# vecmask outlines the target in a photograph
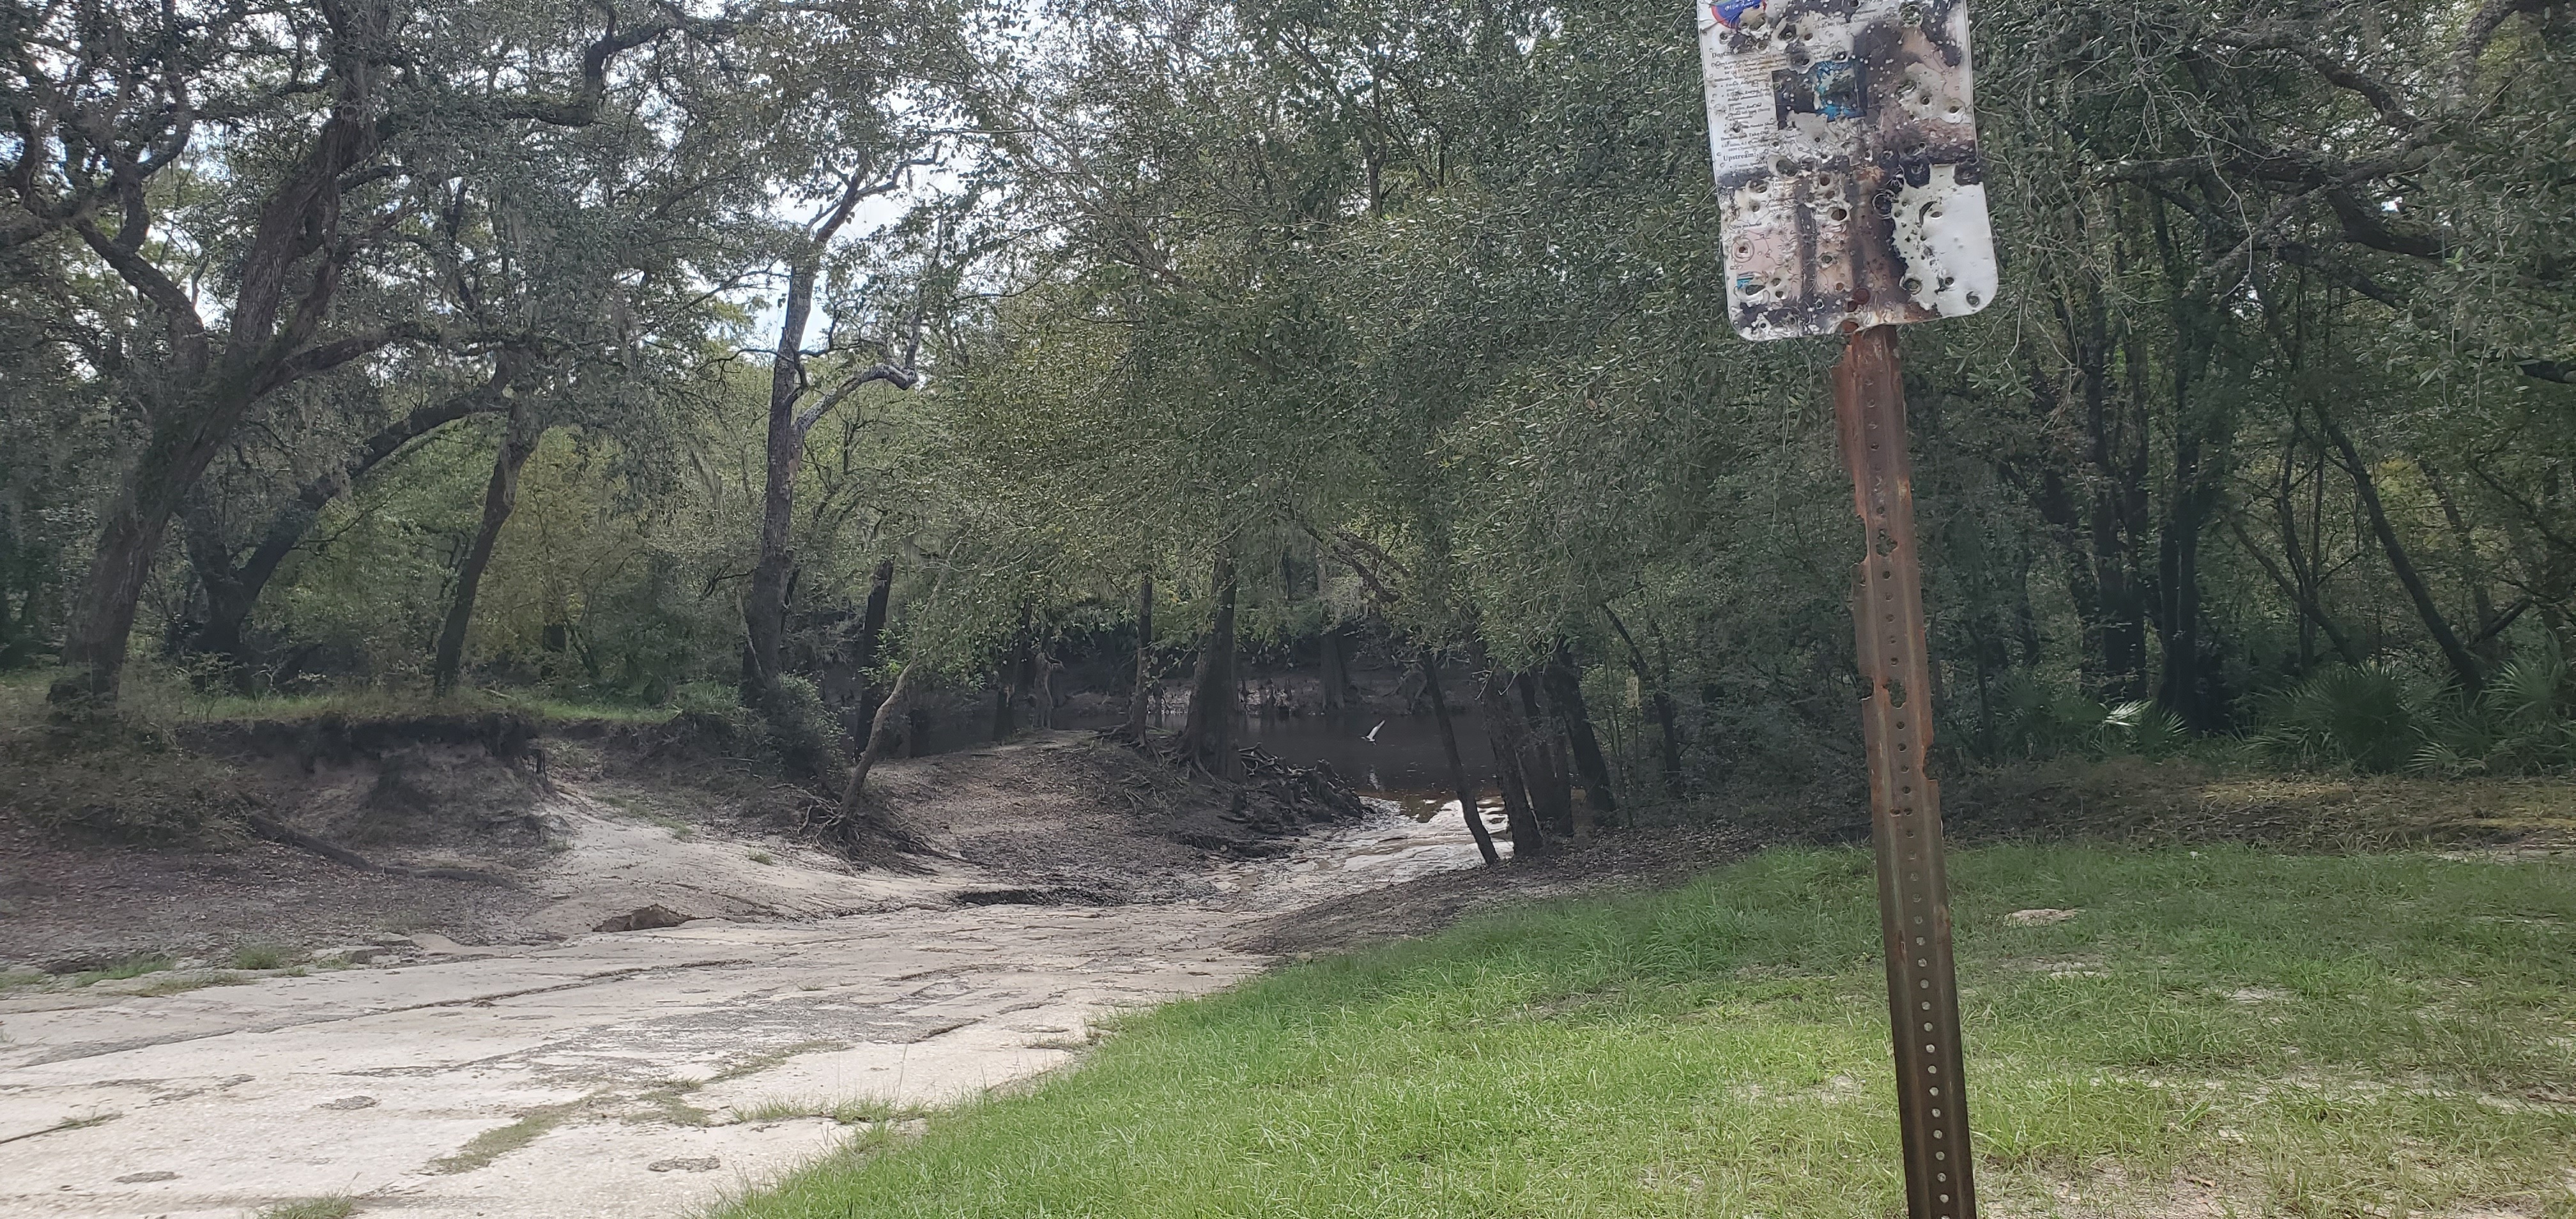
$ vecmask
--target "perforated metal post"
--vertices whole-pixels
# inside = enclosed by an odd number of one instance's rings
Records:
[[[1870,686],[1862,710],[1870,778],[1872,820],[1887,968],[1902,1144],[1910,1219],[1972,1219],[1976,1216],[1948,900],[1936,785],[1923,768],[1932,738],[1928,648],[1914,526],[1908,439],[1894,327],[1877,326],[1851,334],[1833,380],[1840,444],[1869,547],[1855,581],[1853,600],[1860,667]]]

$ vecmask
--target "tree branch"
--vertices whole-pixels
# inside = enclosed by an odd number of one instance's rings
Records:
[[[2537,13],[2569,2],[2569,0],[2487,0],[2464,26],[2451,58],[2450,100],[2455,104],[2465,99],[2475,84],[2479,63],[2486,49],[2505,20],[2518,13]]]
[[[2246,31],[2224,31],[2210,36],[2211,42],[2243,50],[2283,52],[2302,60],[2329,82],[2361,96],[2389,124],[2402,130],[2413,130],[2422,121],[2407,108],[2392,87],[2327,53],[2323,48],[2324,36],[2315,28],[2266,23]]]

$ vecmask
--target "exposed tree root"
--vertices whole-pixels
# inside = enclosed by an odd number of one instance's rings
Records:
[[[362,871],[408,877],[445,879],[501,885],[513,884],[509,878],[495,873],[460,867],[415,867],[376,863],[351,850],[257,814],[246,814],[243,819],[245,826],[258,837],[296,848]]]

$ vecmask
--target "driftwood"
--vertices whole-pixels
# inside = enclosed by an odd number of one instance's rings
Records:
[[[374,862],[351,850],[257,814],[245,817],[245,824],[258,837],[302,850],[361,871],[405,877],[443,879],[505,885],[513,883],[507,876],[475,869],[448,867],[419,868]]]

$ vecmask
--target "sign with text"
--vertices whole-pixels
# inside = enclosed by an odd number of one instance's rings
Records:
[[[1712,153],[1722,208],[1731,318],[1744,338],[1767,340],[1976,313],[1993,299],[1998,281],[1975,131],[1967,13],[1964,0],[1696,0]]]

